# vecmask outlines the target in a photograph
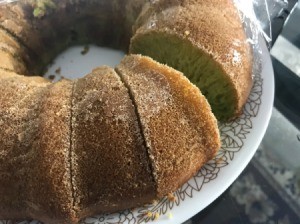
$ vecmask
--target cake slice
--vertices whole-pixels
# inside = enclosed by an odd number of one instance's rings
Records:
[[[37,137],[39,121],[38,117],[39,111],[39,102],[47,88],[49,82],[45,80],[19,76],[13,73],[11,74],[0,69],[0,100],[1,104],[0,109],[0,159],[0,178],[1,182],[0,189],[0,209],[1,219],[20,218],[29,217],[29,208],[32,204],[27,205],[28,199],[28,183],[34,178],[35,174],[31,169],[32,165],[36,164],[36,158],[37,148],[33,149],[33,145]]]
[[[232,119],[240,114],[250,92],[252,85],[252,53],[240,19],[237,11],[232,1],[224,0],[219,1],[215,0],[211,1],[205,0],[200,1],[188,0],[172,1],[163,0],[148,3],[141,14],[135,25],[135,34],[131,40],[130,53],[136,53],[149,56],[159,62],[170,66],[184,73],[192,83],[199,87],[209,102],[215,115],[219,120],[224,121]]]
[[[90,74],[76,81],[74,87],[72,105],[72,134],[71,139],[72,145],[72,183],[74,190],[75,208],[79,217],[85,217],[90,215],[116,211],[138,206],[148,202],[155,198],[155,193],[156,185],[151,171],[150,162],[138,122],[136,112],[127,90],[114,70],[108,67],[102,67],[96,69]]]
[[[32,218],[42,220],[47,223],[67,223],[74,218],[73,205],[72,189],[70,185],[70,144],[71,104],[72,82],[66,80],[52,84],[47,80],[40,77],[28,77],[20,76],[10,72],[0,71],[0,90],[2,94],[0,96],[1,105],[0,110],[0,133],[1,137],[0,141],[1,149],[0,160],[1,164],[0,169],[0,177],[1,181],[0,192],[0,209],[1,219],[8,219],[13,218],[17,219]]]
[[[31,146],[35,161],[27,165],[30,170],[31,175],[26,187],[27,197],[26,202],[30,216],[47,223],[68,223],[77,221],[75,210],[73,209],[74,197],[71,182],[71,166],[70,168],[71,155],[71,99],[73,87],[73,82],[69,80],[63,80],[49,85],[40,100],[36,102],[39,108],[37,130],[35,138],[31,139],[35,142]]]
[[[129,90],[137,110],[151,163],[153,172],[157,186],[157,196],[162,197],[171,192],[175,191],[190,178],[209,160],[213,158],[220,146],[220,142],[219,133],[216,120],[206,99],[200,92],[198,88],[192,84],[179,72],[167,66],[158,63],[149,58],[138,55],[133,55],[125,57],[117,68],[118,73]]]

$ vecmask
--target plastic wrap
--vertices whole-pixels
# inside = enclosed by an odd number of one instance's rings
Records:
[[[250,28],[255,35],[257,29],[264,37],[269,46],[273,39],[272,34],[272,27],[271,23],[275,17],[277,17],[282,11],[286,9],[288,4],[287,0],[235,0],[236,5],[242,13],[243,20],[247,23],[253,23],[253,25],[250,24]]]
[[[271,47],[277,37],[273,36],[272,23],[274,23],[275,19],[283,17],[284,13],[288,14],[290,12],[286,12],[289,4],[288,0],[233,0],[236,4],[238,9],[242,12],[241,15],[245,25],[246,29],[251,30],[248,33],[253,42],[257,41],[258,34],[262,34],[267,44],[268,48],[272,48]],[[280,30],[283,27],[279,27]],[[283,26],[283,23],[280,25]],[[276,33],[277,35],[280,33]]]
[[[269,50],[275,41],[281,30],[285,19],[283,15],[285,12],[288,16],[289,13],[287,9],[290,1],[293,0],[232,0],[235,2],[236,6],[241,13],[240,14],[244,27],[246,31],[249,43],[252,45],[253,51],[253,70],[252,75],[259,74],[261,70],[261,65],[262,51],[259,42],[259,38],[261,35],[264,39]],[[276,24],[278,18],[283,19],[281,24]],[[273,26],[277,26],[277,30],[272,30]]]

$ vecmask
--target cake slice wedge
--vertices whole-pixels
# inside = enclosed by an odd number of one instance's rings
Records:
[[[220,147],[220,140],[217,122],[206,99],[201,93],[198,88],[191,83],[183,74],[167,66],[158,63],[150,58],[139,55],[131,55],[125,57],[116,69],[122,80],[129,90],[137,110],[149,155],[152,165],[152,169],[157,185],[157,196],[162,197],[177,190],[180,186],[190,179],[202,166],[214,156]]]
[[[172,4],[168,1],[163,0],[161,1],[154,1],[145,5],[144,9],[135,25],[135,33],[131,40],[130,53],[146,55],[161,63],[166,64],[171,67],[182,72],[193,83],[200,88],[210,104],[215,115],[220,121],[226,121],[234,119],[241,114],[243,107],[247,100],[252,86],[252,52],[236,8],[232,1],[224,0],[203,1],[185,0],[173,1]]]
[[[72,145],[72,183],[74,191],[74,207],[79,217],[85,217],[91,215],[117,211],[143,205],[154,199],[156,186],[150,166],[150,162],[140,128],[134,106],[131,100],[127,89],[121,81],[120,78],[112,68],[104,66],[92,71],[89,75],[75,81],[72,100],[72,133],[71,137]]]

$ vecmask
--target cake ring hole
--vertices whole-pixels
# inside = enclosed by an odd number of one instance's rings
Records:
[[[116,50],[111,48],[100,47],[95,45],[81,45],[79,46],[74,46],[70,47],[58,55],[47,67],[46,71],[43,76],[44,77],[51,80],[55,82],[65,78],[70,79],[78,78],[82,77],[86,74],[90,73],[93,69],[100,65],[105,65],[113,67],[120,63],[120,62],[124,56],[124,52],[120,50]],[[88,51],[84,54],[83,51]]]
[[[46,73],[46,78],[53,74],[52,66],[47,73],[47,67],[55,58],[58,59],[65,54],[65,61],[74,62],[66,67],[74,67],[68,72],[72,73],[75,69],[74,75],[66,75],[62,66],[54,66],[54,72],[60,73],[67,78],[76,78],[91,71],[91,66],[96,67],[103,65],[116,65],[127,50],[129,45],[129,41],[132,34],[132,26],[141,9],[142,5],[133,5],[133,3],[126,1],[110,1],[81,1],[74,3],[71,1],[60,1],[44,0],[46,5],[41,12],[40,7],[36,0],[17,3],[18,10],[24,14],[22,20],[14,19],[13,13],[7,12],[6,20],[11,22],[0,21],[1,30],[6,33],[8,37],[18,43],[11,53],[12,57],[9,65],[0,63],[0,68],[2,68],[22,75],[35,76],[42,76]],[[83,57],[80,53],[82,49],[77,48],[64,51],[70,47],[80,45],[85,46],[92,44],[103,47],[107,47],[117,51],[109,52],[106,48],[101,50],[92,46],[89,53],[89,57]],[[75,52],[79,51],[78,56],[74,55],[75,58],[70,58],[70,53]],[[116,61],[109,63],[114,56],[117,55]],[[89,61],[90,66],[86,65],[87,61]],[[124,9],[129,12],[124,14]],[[101,55],[105,60],[101,61]],[[18,54],[18,58],[13,56]]]

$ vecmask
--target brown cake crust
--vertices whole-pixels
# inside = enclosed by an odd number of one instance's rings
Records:
[[[207,161],[213,157],[220,146],[220,140],[216,122],[207,102],[198,89],[194,86],[179,72],[155,62],[149,58],[135,55],[126,57],[116,70],[106,67],[96,69],[86,77],[72,81],[66,80],[54,83],[40,77],[26,77],[18,74],[39,74],[43,65],[36,64],[49,62],[53,55],[68,45],[69,30],[64,30],[70,26],[85,25],[81,41],[86,41],[83,35],[92,34],[91,40],[98,40],[98,44],[123,48],[129,41],[130,26],[134,22],[142,7],[149,0],[89,0],[54,0],[55,8],[38,17],[33,16],[36,0],[23,0],[0,7],[0,145],[0,219],[12,219],[35,218],[47,223],[76,223],[80,219],[90,215],[106,212],[112,212],[142,205],[174,191],[185,182]],[[205,1],[180,0],[152,1],[158,4],[152,9],[165,9],[166,5],[185,8]],[[162,18],[157,27],[164,26],[168,29],[194,27],[195,21],[190,24],[183,22],[175,15],[173,19],[177,23],[169,22]],[[202,30],[195,29],[195,33],[190,32],[191,41],[205,41],[194,36]],[[223,45],[214,39],[219,47],[203,49],[209,51],[215,50],[220,54],[225,52],[218,51]],[[124,27],[111,31],[111,27],[119,27],[124,23]],[[194,13],[199,13],[196,9],[191,6]],[[56,46],[59,38],[61,46]],[[84,23],[88,18],[91,23]],[[165,13],[173,13],[171,9]]]
[[[36,139],[32,147],[36,152],[35,162],[29,165],[32,174],[31,179],[27,184],[28,199],[27,200],[29,209],[28,214],[33,217],[46,223],[70,223],[70,221],[74,221],[76,216],[73,207],[73,192],[71,186],[71,174],[70,163],[71,157],[70,153],[71,143],[71,99],[73,84],[70,80],[62,80],[62,81],[49,85],[47,89],[39,103],[38,128]]]
[[[18,43],[12,38],[3,30],[0,29],[0,59],[1,57],[0,64],[0,68],[4,69],[5,70],[20,74],[26,74],[27,70],[22,57],[23,54],[21,54],[21,49]]]
[[[19,74],[24,74],[26,71],[26,69],[22,63],[17,59],[16,58],[13,54],[3,47],[2,50],[0,46],[0,68],[1,68],[8,71],[15,72]]]
[[[88,0],[79,0],[75,1],[71,0],[40,0],[40,2],[53,2],[53,8],[49,7],[39,15],[34,16],[34,10],[38,8],[37,0],[24,0],[0,6],[0,30],[4,30],[17,40],[17,41],[26,52],[19,55],[28,54],[32,60],[26,60],[26,64],[30,67],[31,74],[39,75],[43,71],[43,67],[49,63],[60,52],[71,45],[78,44],[87,44],[92,42],[98,45],[115,48],[120,48],[127,52],[130,38],[132,35],[132,25],[138,16],[142,7],[147,0]],[[52,30],[55,26],[55,32]]]
[[[235,100],[235,111],[232,118],[239,116],[248,97],[253,83],[252,76],[252,52],[236,8],[232,0],[214,0],[210,1],[204,0],[177,0],[173,1],[167,0],[162,0],[146,4],[134,27],[134,35],[130,41],[133,42],[141,36],[153,32],[164,33],[177,36],[181,39],[188,40],[194,47],[203,51],[219,64],[234,90]]]
[[[198,88],[193,85],[179,72],[173,69],[158,63],[147,57],[143,57],[139,55],[131,55],[124,58],[117,69],[122,78],[130,90],[136,105],[148,150],[152,163],[153,170],[157,184],[157,193],[158,197],[162,197],[175,190],[195,174],[199,169],[203,165],[212,158],[220,147],[220,139],[216,120],[212,113],[209,105],[205,98],[200,92]]]
[[[27,204],[28,194],[26,187],[31,180],[33,172],[30,168],[36,161],[36,150],[32,147],[37,136],[39,121],[38,117],[39,109],[38,101],[42,98],[48,84],[46,80],[24,77],[13,74],[4,74],[7,72],[0,70],[0,100],[1,104],[0,111],[0,161],[0,178],[1,182],[0,189],[0,209],[1,219],[10,218],[23,218],[29,217]]]
[[[72,182],[74,190],[75,206],[79,217],[84,217],[96,213],[111,212],[140,205],[150,201],[155,197],[155,184],[153,176],[150,169],[150,163],[141,133],[134,107],[130,98],[127,90],[113,69],[106,67],[102,67],[95,70],[90,74],[81,79],[77,80],[75,83],[72,101],[72,171],[73,175]]]
[[[0,190],[0,215],[1,219],[7,219],[14,218],[18,219],[34,217],[47,223],[67,223],[73,217],[72,208],[69,167],[70,131],[70,122],[71,104],[70,97],[72,86],[71,81],[63,81],[53,84],[47,80],[40,77],[26,77],[2,70],[0,73],[0,90],[2,93],[0,97],[1,105],[0,112],[1,136],[0,143],[2,152],[0,158],[1,163],[0,170],[1,185]]]

